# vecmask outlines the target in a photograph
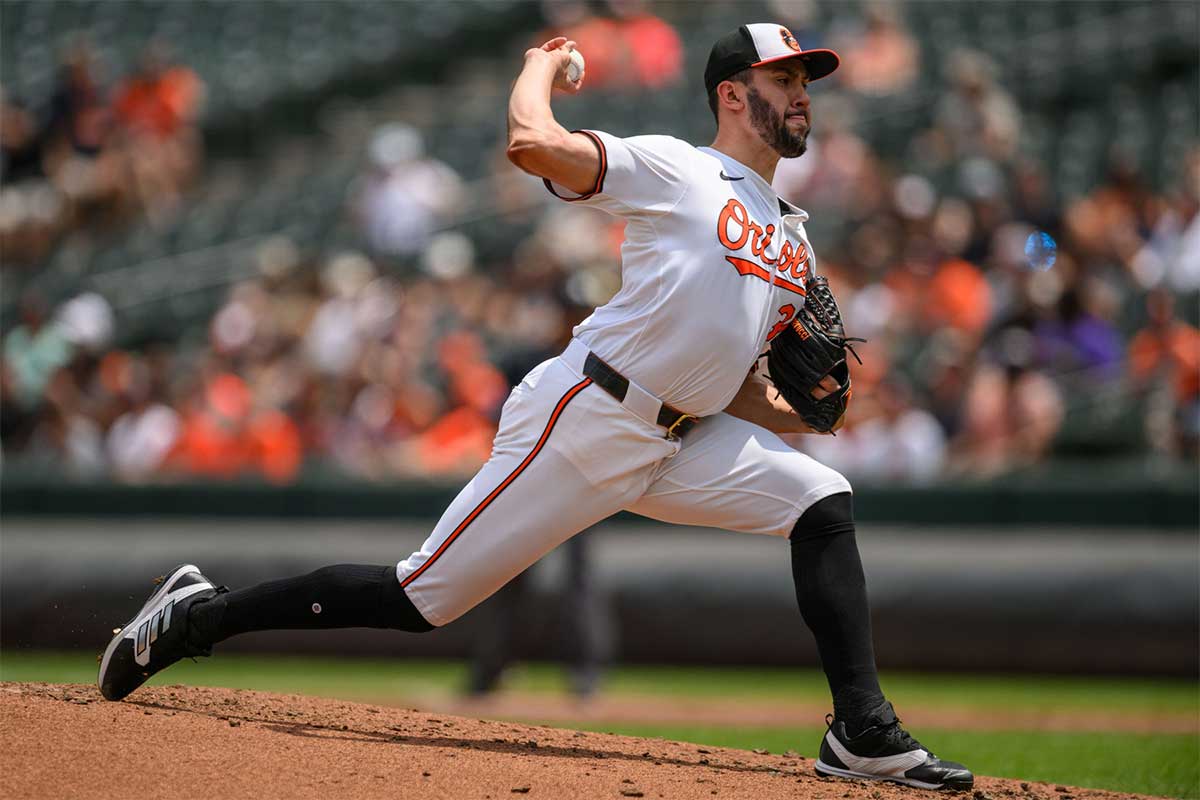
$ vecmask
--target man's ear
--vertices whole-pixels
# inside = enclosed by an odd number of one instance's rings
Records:
[[[741,110],[744,106],[745,101],[744,98],[746,87],[733,81],[724,81],[717,88],[718,99],[724,104],[736,110]]]

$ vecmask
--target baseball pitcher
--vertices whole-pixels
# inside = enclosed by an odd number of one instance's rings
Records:
[[[576,327],[566,351],[534,368],[509,395],[489,460],[451,503],[421,548],[394,566],[341,565],[233,591],[214,585],[191,564],[172,570],[136,616],[116,634],[103,656],[98,681],[105,698],[121,700],[155,673],[184,657],[210,654],[214,644],[248,630],[371,627],[421,632],[451,623],[566,539],[623,509],[668,522],[787,537],[800,612],[816,640],[834,703],[815,769],[824,775],[887,780],[922,788],[970,789],[974,776],[962,765],[940,759],[905,732],[878,684],[863,571],[856,544],[850,485],[842,475],[784,444],[779,433],[833,433],[842,422],[851,393],[847,338],[836,301],[816,269],[804,211],[780,199],[771,187],[778,159],[802,156],[813,119],[808,84],[834,72],[840,61],[832,50],[804,50],[785,26],[761,23],[740,26],[713,45],[703,77],[718,130],[711,146],[698,147],[668,136],[619,137],[594,129],[569,132],[556,122],[551,105],[552,92],[579,93],[585,76],[570,68],[574,43],[560,36],[526,53],[508,108],[508,158],[564,201],[597,207],[626,221],[620,292]]]

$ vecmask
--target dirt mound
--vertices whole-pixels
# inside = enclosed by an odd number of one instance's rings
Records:
[[[0,796],[29,798],[156,797],[183,792],[218,798],[433,798],[490,800],[524,795],[558,800],[635,797],[656,798],[810,798],[814,800],[910,800],[944,798],[942,794],[881,784],[818,778],[806,758],[456,717],[301,696],[179,686],[142,689],[122,704],[105,702],[90,686],[5,683],[0,684]],[[981,778],[972,800],[1116,800],[1130,795]]]

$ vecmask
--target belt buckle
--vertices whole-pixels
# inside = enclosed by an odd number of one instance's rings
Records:
[[[685,419],[698,420],[696,416],[684,413],[683,413],[667,428],[666,438],[669,440],[676,441],[680,438],[675,432],[676,429]]]

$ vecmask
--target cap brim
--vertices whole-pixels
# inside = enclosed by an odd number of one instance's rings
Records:
[[[752,64],[753,68],[794,58],[801,59],[807,68],[808,77],[810,81],[820,79],[834,72],[840,64],[840,59],[836,52],[826,49],[816,49],[791,53],[762,60]]]

